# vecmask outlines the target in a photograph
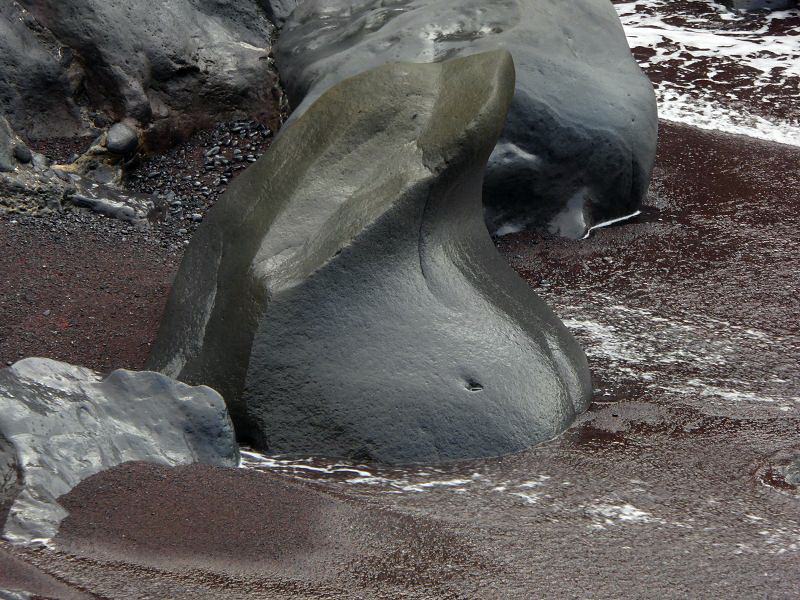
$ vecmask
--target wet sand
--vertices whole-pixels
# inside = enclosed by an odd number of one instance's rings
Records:
[[[333,465],[323,460],[248,460],[250,471],[126,465],[89,479],[62,500],[72,511],[52,549],[22,550],[0,545],[0,566],[10,554],[77,591],[88,589],[104,598],[528,598],[532,597],[657,598],[800,598],[800,497],[786,467],[800,458],[800,322],[798,257],[800,253],[800,149],[662,123],[658,163],[647,207],[637,221],[598,231],[581,243],[520,233],[498,240],[498,248],[567,323],[586,348],[595,378],[595,400],[590,411],[560,438],[517,455],[438,468],[382,469],[373,465]],[[133,345],[147,344],[151,330],[145,321]],[[74,360],[93,347],[76,337]],[[85,306],[96,306],[90,287]],[[0,589],[10,583],[0,575]]]
[[[800,144],[800,8],[780,11],[738,12],[723,7],[722,3],[705,0],[613,0],[628,38],[633,54],[654,85],[659,104],[659,115],[664,119],[785,143]]]

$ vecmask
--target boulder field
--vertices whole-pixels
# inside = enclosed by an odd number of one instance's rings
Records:
[[[437,62],[503,47],[512,54],[517,71],[516,90],[505,128],[487,166],[484,193],[487,224],[491,232],[501,234],[533,224],[567,237],[583,237],[592,226],[637,212],[649,184],[655,153],[657,133],[656,101],[652,86],[633,59],[614,7],[606,0],[468,0],[457,2],[442,0],[306,0],[298,5],[284,25],[275,49],[280,75],[297,119],[325,91],[341,80],[394,61]]]
[[[198,463],[230,467],[238,465],[238,450],[224,400],[208,387],[191,387],[157,373],[117,370],[105,377],[88,369],[44,358],[28,358],[0,371],[0,529],[4,538],[15,543],[28,543],[53,537],[67,512],[58,502],[58,498],[92,475],[129,461],[144,461],[170,466]]]
[[[514,66],[509,52],[500,50],[434,64],[392,63],[335,84],[286,128],[265,155],[234,181],[197,230],[181,263],[148,366],[185,382],[210,385],[225,397],[239,436],[270,452],[313,454],[397,463],[436,462],[506,454],[550,438],[563,431],[591,400],[590,378],[585,356],[563,324],[496,252],[482,219],[481,196],[484,168],[503,128],[514,93]]]

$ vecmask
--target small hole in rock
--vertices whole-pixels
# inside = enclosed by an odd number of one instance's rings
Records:
[[[482,391],[484,389],[482,385],[478,382],[472,379],[467,381],[466,387],[469,391],[476,392]]]

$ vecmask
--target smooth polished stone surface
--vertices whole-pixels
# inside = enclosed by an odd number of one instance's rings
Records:
[[[505,129],[488,163],[484,193],[487,225],[492,233],[504,234],[532,224],[566,237],[581,238],[592,225],[632,214],[639,208],[650,181],[657,136],[657,113],[653,88],[632,57],[615,8],[606,0],[466,0],[460,3],[443,0],[306,0],[294,11],[284,27],[275,49],[277,64],[297,117],[329,87],[357,73],[395,61],[436,62],[504,47],[512,54],[517,71],[516,90]]]
[[[264,156],[231,184],[227,193],[207,215],[188,248],[175,282],[148,367],[190,383],[205,383],[223,393],[240,437],[270,451],[352,457],[393,463],[440,462],[510,453],[557,435],[588,405],[592,387],[584,354],[562,323],[497,253],[482,221],[481,192],[484,166],[503,127],[514,90],[514,66],[507,51],[496,51],[436,64],[395,64],[381,67],[336,85],[287,128]]]

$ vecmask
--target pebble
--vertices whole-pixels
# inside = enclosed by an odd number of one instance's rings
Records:
[[[133,191],[150,194],[157,192],[159,201],[168,208],[158,220],[151,223],[151,234],[162,236],[164,248],[172,248],[178,251],[187,242],[187,238],[202,220],[207,209],[214,205],[236,174],[260,158],[271,142],[272,130],[255,122],[236,121],[227,123],[221,123],[212,129],[197,133],[185,143],[157,156],[142,157],[141,162],[127,179],[129,188]]]

